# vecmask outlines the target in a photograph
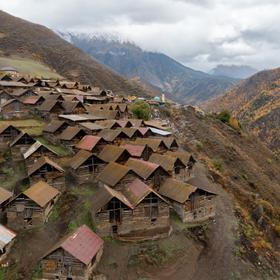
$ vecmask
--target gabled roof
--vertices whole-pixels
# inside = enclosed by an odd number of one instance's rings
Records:
[[[61,248],[67,252],[75,258],[86,265],[88,265],[93,259],[102,247],[104,243],[104,241],[89,228],[85,225],[80,226],[75,232],[69,234],[62,239],[43,257],[45,257],[56,250]]]
[[[116,118],[118,115],[118,111],[114,110],[100,110],[90,107],[92,106],[87,106],[86,108],[89,113],[96,116],[101,118],[102,119],[108,119],[108,120],[112,119],[116,119]]]
[[[177,141],[174,137],[165,137],[161,139],[163,140],[163,141],[168,148],[169,150],[172,146],[179,147],[179,145]]]
[[[81,132],[85,134],[87,133],[81,128],[76,126],[73,127],[69,126],[65,128],[62,132],[62,133],[58,135],[58,137],[60,140],[64,140],[68,141],[72,140],[75,136]]]
[[[99,154],[99,157],[106,162],[114,162],[118,160],[118,159],[124,155],[128,155],[126,156],[129,157],[127,150],[121,147],[113,145],[105,145],[105,146]]]
[[[40,181],[36,183],[23,192],[23,194],[29,198],[41,207],[45,207],[50,201],[60,194],[60,192],[55,188],[49,185],[45,182],[44,181]]]
[[[86,135],[74,146],[78,149],[86,150],[88,151],[92,151],[93,149],[102,139],[101,137],[92,135]]]
[[[9,128],[13,129],[18,131],[18,133],[22,132],[17,128],[14,126],[10,124],[2,124],[4,125],[0,125],[0,134],[1,134],[7,130]]]
[[[84,105],[79,101],[64,101],[63,100],[62,105],[64,109],[64,113],[72,113],[75,108],[79,106],[83,107],[85,109]]]
[[[37,161],[30,166],[27,171],[28,175],[29,176],[30,176],[35,172],[46,164],[51,166],[55,169],[61,173],[65,173],[64,172],[63,168],[58,165],[58,164],[51,160],[47,157],[40,157]]]
[[[156,154],[155,153],[150,156],[149,161],[155,163],[159,165],[167,171],[172,171],[174,168],[174,166],[177,160],[180,164],[186,167],[186,166],[179,158],[166,155]]]
[[[23,155],[24,159],[26,159],[39,149],[39,148],[43,146],[43,147],[51,152],[56,155],[57,155],[56,151],[53,150],[49,147],[45,145],[39,141],[38,140],[33,144],[28,148],[28,149]]]
[[[123,188],[121,192],[122,192],[131,204],[133,209],[134,208],[146,197],[146,196],[152,192],[154,192],[152,189],[139,179],[137,178],[134,179],[134,180]]]
[[[126,138],[127,138],[126,133],[125,135],[122,131],[118,130],[108,129],[103,129],[103,130],[99,132],[98,136],[103,138],[105,141],[109,142],[113,142],[117,137]]]
[[[146,127],[138,127],[138,131],[143,135],[141,136],[145,136],[150,130],[150,128]]]
[[[20,87],[22,88],[29,87],[32,85],[28,84],[25,84],[21,82],[10,81],[0,80],[0,86],[9,87]]]
[[[55,99],[49,98],[45,100],[38,108],[39,112],[40,111],[50,112],[57,104],[63,111],[63,108],[61,102]]]
[[[84,150],[80,150],[72,159],[71,157],[71,166],[75,171],[78,168],[86,161],[90,158],[93,157],[97,160],[95,161],[104,162],[104,161],[97,156],[88,151]]]
[[[13,195],[13,193],[1,187],[0,188],[0,205],[4,202],[11,198]]]
[[[145,126],[152,127],[159,129],[164,130],[170,129],[170,127],[166,127],[165,125],[167,124],[161,121],[154,120],[150,120],[148,121],[144,121]]]
[[[1,224],[0,225],[0,249],[2,249],[8,244],[16,237],[16,233],[12,231],[6,227]]]
[[[13,90],[13,92],[11,92],[11,95],[15,97],[19,97],[23,95],[31,89],[22,88],[17,89]]]
[[[113,162],[108,163],[106,166],[103,170],[98,176],[97,179],[99,180],[105,184],[111,187],[113,187],[125,176],[130,172],[131,172],[131,169],[126,166]]]
[[[176,180],[172,178],[167,178],[163,183],[159,189],[159,193],[164,196],[180,203],[183,203],[189,199],[190,195],[196,191],[197,189],[198,188],[190,184],[186,183],[182,181]]]
[[[125,144],[120,147],[122,147],[127,150],[129,154],[133,157],[141,157],[144,151],[147,146],[148,145],[139,145],[129,144]]]
[[[121,128],[121,126],[117,120],[112,120],[108,119],[110,120],[104,120],[98,121],[95,123],[104,127],[104,128],[111,129],[114,127],[118,127]]]
[[[144,123],[145,122],[141,119],[128,119],[128,120],[132,125],[134,127],[141,127]]]
[[[112,198],[116,198],[124,204],[129,208],[133,209],[133,207],[130,202],[122,193],[111,188],[105,185],[101,187],[100,187],[96,193],[95,193],[92,201],[92,205],[94,213],[98,212],[101,208],[105,206]]]
[[[22,100],[22,103],[26,105],[37,105],[35,104],[42,100],[43,101],[45,100],[44,97],[40,96],[28,96]]]
[[[65,114],[67,115],[62,114],[58,117],[61,118],[75,122],[79,122],[90,121],[100,120],[104,119],[104,118],[90,114]]]
[[[160,146],[161,145],[163,145],[167,150],[168,148],[165,144],[161,139],[153,138],[138,138],[135,140],[135,144],[140,145],[146,145],[150,147],[154,152],[156,152]]]
[[[65,121],[57,120],[51,120],[51,122],[46,124],[43,129],[44,132],[54,133],[64,125],[67,124]]]
[[[142,135],[137,128],[129,127],[131,128],[126,127],[125,128],[121,128],[117,129],[117,130],[121,131],[130,138],[137,136],[137,134],[139,135],[140,133],[140,137]]]
[[[157,164],[150,162],[138,159],[131,158],[126,162],[126,166],[131,169],[138,175],[145,180],[149,178],[160,166]]]
[[[33,143],[37,141],[36,140],[26,132],[21,132],[10,144],[9,146],[11,147],[15,146],[20,139],[25,136],[29,138],[29,139],[33,141]]]
[[[171,156],[177,158],[178,158],[187,166],[188,163],[190,158],[191,154],[186,151],[180,150],[176,151],[167,151],[165,154],[169,156]]]

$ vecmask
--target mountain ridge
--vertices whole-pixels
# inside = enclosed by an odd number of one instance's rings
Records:
[[[212,76],[206,73],[185,66],[168,56],[162,53],[145,51],[131,42],[108,36],[99,36],[75,33],[68,32],[68,33],[59,32],[60,36],[67,38],[73,44],[92,56],[105,65],[129,78],[139,77],[147,83],[156,87],[165,93],[171,98],[182,103],[189,103],[193,104],[202,102],[210,97],[218,95],[222,93],[227,89],[235,85],[239,80],[226,77],[220,77]]]

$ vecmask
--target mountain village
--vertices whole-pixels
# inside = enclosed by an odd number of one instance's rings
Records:
[[[169,123],[154,117],[149,120],[137,119],[131,111],[133,99],[116,95],[111,91],[76,82],[61,80],[47,80],[23,76],[12,69],[3,69],[7,72],[0,77],[0,100],[1,178],[0,197],[1,215],[0,236],[1,262],[2,266],[9,266],[9,257],[19,233],[48,224],[50,217],[55,214],[56,208],[62,196],[70,192],[73,185],[76,190],[87,184],[94,192],[89,207],[93,226],[81,225],[70,231],[55,245],[47,249],[40,259],[38,264],[42,272],[41,279],[80,280],[101,279],[97,272],[99,262],[102,257],[104,244],[108,238],[132,243],[171,237],[172,233],[170,218],[171,213],[175,213],[183,223],[197,224],[215,217],[215,199],[217,195],[202,185],[196,186],[188,182],[194,177],[193,170],[198,162],[194,156],[182,148],[178,140],[173,134]],[[23,166],[22,176],[10,185],[3,183],[8,181],[9,173],[5,168],[8,162],[13,166]],[[164,105],[164,101],[156,98],[148,102],[153,110]],[[41,123],[41,130],[32,128],[31,121]]]

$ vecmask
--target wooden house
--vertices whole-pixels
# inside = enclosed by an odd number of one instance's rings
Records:
[[[170,174],[174,178],[184,181],[188,176],[187,171],[187,167],[178,157],[174,157],[166,155],[156,154],[155,153],[150,156],[149,161],[155,163],[159,165]]]
[[[104,160],[88,151],[84,150],[80,150],[70,161],[70,165],[78,179],[78,183],[81,184],[94,179],[103,169],[106,164]]]
[[[147,161],[150,157],[153,152],[151,148],[149,146],[145,145],[137,145],[133,143],[135,142],[130,142],[121,146],[122,147],[127,150],[131,157],[138,158],[142,158],[142,159]]]
[[[143,137],[143,135],[138,129],[138,128],[131,127],[127,128],[126,127],[124,128],[116,129],[123,132],[128,138],[132,140],[134,139],[135,140],[138,136],[139,138]]]
[[[57,135],[61,134],[63,130],[65,130],[68,126],[68,125],[65,121],[57,120],[51,120],[51,122],[46,124],[43,128],[43,133],[44,137],[45,137],[52,142],[56,142],[60,140],[57,139]]]
[[[115,119],[120,119],[120,115],[119,111],[115,110],[103,110],[97,109],[92,105],[86,107],[88,113],[101,118],[104,119],[108,120]]]
[[[132,182],[135,178],[139,178],[139,176],[132,170],[126,166],[113,162],[108,163],[105,167],[97,177],[100,186],[106,185],[111,187],[115,189],[122,189],[127,183]]]
[[[188,183],[171,178],[167,178],[161,186],[159,190],[159,193],[170,201],[172,206],[183,222],[188,223],[199,222],[204,221],[215,216],[215,200],[216,194],[212,192],[194,186]]]
[[[170,232],[169,205],[166,200],[139,179],[134,179],[133,181],[124,186],[122,190],[118,191],[106,186],[99,189],[93,198],[93,218],[98,233],[103,236],[112,236],[123,240],[136,241],[141,241],[147,239],[153,239],[161,237],[167,237]]]
[[[4,125],[0,125],[0,146],[2,146],[4,144],[8,144],[12,142],[21,132],[21,131],[12,125],[6,124]]]
[[[156,188],[154,189],[159,189],[162,183],[166,178],[170,176],[170,174],[163,168],[159,165],[151,162],[142,160],[140,159],[130,158],[126,163],[125,165],[132,170],[150,186]]]
[[[70,126],[67,127],[62,131],[63,132],[56,137],[61,141],[59,142],[67,147],[71,148],[77,144],[86,134],[85,130],[77,126],[72,127]]]
[[[152,136],[153,136],[153,134],[150,128],[146,127],[139,127],[137,128],[140,133],[141,133],[141,137],[139,138],[146,138]]]
[[[80,125],[81,123],[90,122],[94,122],[99,120],[103,120],[104,118],[90,114],[62,114],[58,116],[59,118],[60,119],[66,121],[69,125],[74,126]]]
[[[25,191],[19,194],[6,205],[7,220],[7,224],[9,228],[16,229],[21,229],[28,228],[40,225],[47,222],[49,214],[51,210],[58,198],[61,193],[55,188],[42,181],[39,181],[31,186]]]
[[[16,233],[13,231],[4,226],[5,225],[0,224],[0,260],[2,259],[4,255],[8,254],[16,237]]]
[[[28,97],[36,97],[37,95],[33,90],[32,88],[17,88],[19,89],[14,89],[11,93],[11,94],[14,98],[19,99],[22,101],[24,99]]]
[[[0,114],[3,119],[22,119],[27,118],[30,114],[30,112],[27,106],[26,106],[20,101],[16,99],[11,99],[6,102],[0,105]]]
[[[46,157],[40,157],[34,164],[29,167],[27,171],[29,179],[31,184],[42,180],[46,182],[50,185],[56,188],[60,191],[64,191],[65,187],[65,177],[63,168],[59,166],[59,165],[48,158]]]
[[[105,120],[97,121],[95,123],[101,126],[105,129],[111,129],[122,128],[122,127],[118,120],[110,119],[109,120]]]
[[[106,146],[107,142],[102,139],[101,137],[93,135],[85,135],[75,146],[76,149],[89,151],[96,154],[100,153],[105,146]]]
[[[45,100],[46,99],[42,96],[32,96],[30,97],[26,97],[21,99],[22,103],[25,105],[30,107],[31,108],[41,105]]]
[[[130,155],[126,149],[125,148],[113,145],[105,145],[101,152],[98,155],[103,161],[108,163],[110,162],[114,162],[123,163],[127,161],[129,159]]]
[[[135,128],[143,127],[144,125],[144,121],[141,119],[133,119],[129,118],[128,121],[131,123],[132,127],[137,127]]]
[[[22,132],[10,143],[9,147],[10,145],[11,152],[14,160],[19,160],[23,159],[23,155],[29,148],[32,145],[36,142],[36,140],[26,132]]]
[[[29,147],[23,154],[23,157],[25,161],[26,166],[29,166],[33,164],[40,158],[43,156],[46,156],[50,158],[55,158],[59,155],[57,153],[48,146],[37,140],[35,143],[30,146]]]
[[[64,237],[49,250],[41,260],[42,274],[43,279],[78,280],[90,280],[95,269],[102,256],[103,250],[103,245],[104,241],[90,229],[85,224],[73,232]]]

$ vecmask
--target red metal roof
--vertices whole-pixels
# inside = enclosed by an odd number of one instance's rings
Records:
[[[90,151],[96,146],[101,139],[101,137],[90,135],[85,135],[81,140],[76,146],[76,148]]]
[[[151,129],[147,127],[139,127],[138,130],[143,136]]]
[[[128,151],[131,156],[136,157],[141,157],[143,152],[145,148],[145,145],[138,145],[127,144],[120,146],[122,147]]]
[[[62,248],[74,257],[82,262],[87,265],[91,262],[94,256],[96,255],[103,245],[104,241],[90,229],[85,225],[84,225],[79,228],[65,240],[63,242],[60,247]]]

